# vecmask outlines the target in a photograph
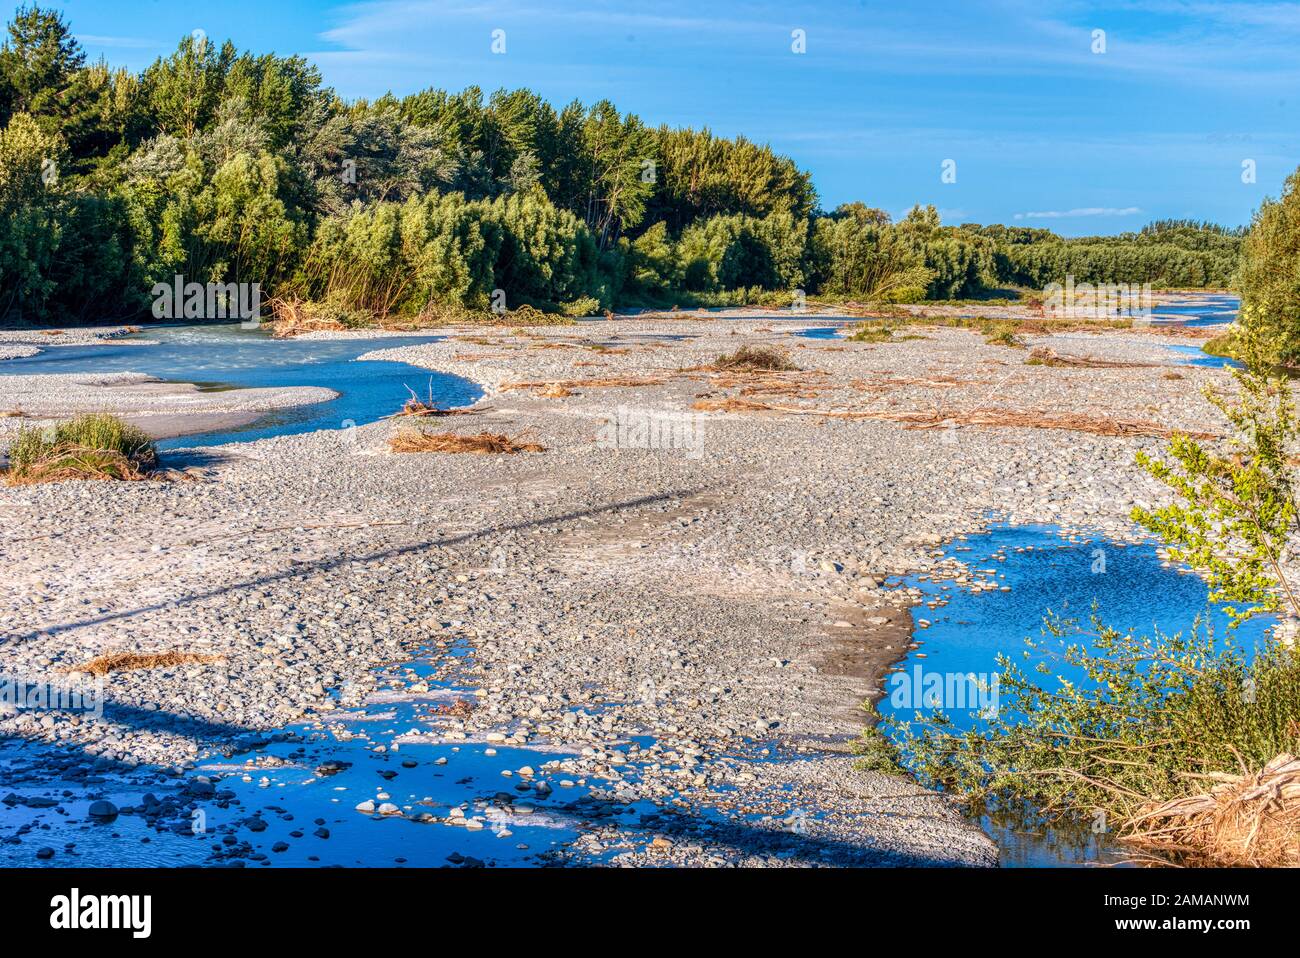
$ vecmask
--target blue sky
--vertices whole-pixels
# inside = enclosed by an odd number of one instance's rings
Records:
[[[187,4],[156,0],[46,0],[63,10],[91,57],[140,69],[196,28],[256,52],[300,53],[318,64],[327,82],[346,98],[438,88],[531,86],[556,104],[606,97],[652,124],[690,125],[770,143],[811,171],[825,209],[856,198],[899,215],[914,203],[934,203],[948,222],[978,221],[1049,227],[1067,235],[1121,232],[1161,217],[1189,217],[1239,225],[1300,162],[1300,4],[1179,0],[1089,3],[1048,0],[969,2],[824,2],[815,4],[693,0],[569,3],[564,0],[235,0]],[[492,53],[492,31],[505,30],[505,55]],[[956,182],[941,182],[944,160],[955,160]],[[1242,182],[1245,160],[1254,160],[1256,183]],[[795,30],[805,31],[806,53],[793,52]]]

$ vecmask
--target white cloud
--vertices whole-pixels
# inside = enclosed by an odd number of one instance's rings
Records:
[[[1141,207],[1113,208],[1109,207],[1089,207],[1066,210],[1036,211],[1014,213],[1014,219],[1055,219],[1060,218],[1126,216],[1141,213]]]
[[[89,46],[109,48],[121,48],[144,49],[159,46],[159,42],[142,38],[87,34],[77,34],[76,38],[84,46]]]

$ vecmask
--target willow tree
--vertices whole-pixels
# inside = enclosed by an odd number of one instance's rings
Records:
[[[1210,586],[1210,601],[1222,603],[1234,624],[1258,612],[1282,613],[1286,620],[1282,632],[1292,635],[1300,624],[1300,595],[1287,567],[1292,540],[1300,534],[1300,510],[1296,496],[1297,477],[1291,456],[1300,431],[1287,379],[1271,373],[1265,346],[1254,330],[1247,330],[1239,342],[1247,364],[1233,372],[1239,389],[1235,398],[1209,387],[1205,395],[1232,427],[1227,440],[1213,444],[1175,433],[1163,458],[1139,451],[1136,461],[1177,495],[1175,501],[1157,508],[1134,508],[1133,518],[1169,545],[1171,557],[1204,574]]]
[[[1288,176],[1280,201],[1266,200],[1255,214],[1250,231],[1243,245],[1237,284],[1243,297],[1239,323],[1260,345],[1268,360],[1288,365],[1300,364],[1300,169]]]

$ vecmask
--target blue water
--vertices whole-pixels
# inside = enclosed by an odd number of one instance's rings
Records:
[[[45,795],[58,801],[50,808],[0,804],[0,862],[7,865],[82,866],[234,865],[245,866],[443,866],[461,856],[488,865],[537,865],[578,837],[580,821],[591,817],[583,803],[589,790],[543,770],[543,764],[566,756],[564,752],[478,742],[439,741],[452,723],[437,710],[461,699],[474,701],[473,690],[435,677],[443,655],[437,652],[378,672],[383,688],[393,680],[405,688],[372,695],[365,705],[328,713],[331,732],[303,722],[269,734],[251,750],[203,756],[186,780],[203,775],[217,792],[195,802],[200,819],[186,806],[154,826],[137,813],[125,812],[110,822],[89,821],[87,811],[93,798],[106,798],[122,809],[139,808],[146,792],[167,800],[182,783],[151,768],[106,772],[103,781],[87,785],[40,774],[38,783],[8,782],[19,796]],[[0,740],[0,771],[41,762],[39,745],[19,739]],[[481,830],[444,823],[453,807],[483,823]],[[401,814],[381,815],[356,810],[366,800],[396,804]],[[37,860],[34,852],[42,845],[57,849],[52,859]],[[320,773],[327,761],[347,766],[333,775]],[[512,773],[526,765],[537,771],[531,778]],[[408,691],[414,682],[426,682],[429,691]],[[399,741],[412,732],[428,741]],[[463,648],[454,657],[468,662]]]
[[[1197,296],[1195,299],[1164,304],[1155,307],[1153,318],[1158,322],[1164,320],[1187,326],[1211,326],[1227,324],[1236,320],[1240,306],[1240,298],[1235,296],[1217,295]]]
[[[915,649],[897,666],[914,686],[917,673],[996,675],[998,653],[1019,657],[1026,649],[1024,638],[1041,639],[1044,616],[1050,612],[1088,624],[1094,605],[1102,621],[1115,628],[1150,635],[1157,628],[1168,634],[1189,630],[1198,614],[1207,617],[1217,637],[1226,635],[1227,618],[1219,608],[1207,605],[1208,588],[1199,577],[1162,565],[1154,545],[1124,545],[1104,539],[1080,537],[1068,541],[1050,526],[999,526],[944,547],[944,555],[960,559],[972,570],[995,570],[975,577],[999,585],[996,591],[975,592],[946,580],[932,581],[913,576],[903,582],[924,592],[926,602],[947,602],[934,610],[923,604],[913,609]],[[1026,833],[995,825],[986,819],[982,822],[1001,847],[1004,866],[1033,866],[1072,864],[1113,860],[1114,850],[1090,837],[1082,845],[1061,840],[1051,832]],[[876,710],[901,722],[912,720],[918,711],[912,698],[895,707],[889,696],[903,685],[888,675]],[[1248,651],[1261,642],[1271,619],[1261,616],[1241,624],[1232,638]],[[960,730],[980,727],[980,702],[971,699],[961,708],[944,709]],[[1054,655],[1044,682],[1051,682],[1056,673],[1079,680],[1082,673],[1069,669]],[[1037,650],[1019,665],[1028,676],[1048,652]]]
[[[469,380],[400,362],[358,361],[355,357],[374,350],[435,341],[437,336],[410,336],[338,340],[276,340],[260,329],[244,330],[238,323],[150,327],[136,337],[158,342],[154,345],[124,342],[110,345],[47,347],[37,356],[0,362],[0,375],[137,372],[165,381],[194,383],[205,389],[305,386],[324,386],[340,394],[333,400],[272,411],[244,427],[189,435],[159,442],[160,449],[207,446],[367,424],[397,411],[413,390],[426,399],[431,387],[434,400],[442,406],[465,405],[480,399],[481,390]]]
[[[617,830],[624,841],[596,855],[606,862],[626,847],[646,844],[662,826],[694,828],[695,820],[726,821],[716,809],[692,808],[686,814],[672,802],[628,796],[612,800],[613,786],[641,785],[641,760],[618,765],[619,781],[565,772],[546,764],[575,756],[569,746],[496,744],[454,739],[456,721],[444,712],[451,703],[476,701],[473,688],[456,682],[473,660],[468,646],[429,649],[410,661],[376,670],[379,689],[361,705],[329,711],[319,724],[303,722],[267,734],[244,732],[229,754],[208,753],[181,779],[149,765],[125,769],[110,764],[90,777],[66,778],[54,772],[47,745],[20,738],[0,738],[0,813],[0,866],[79,867],[161,866],[436,867],[451,864],[529,867],[569,861],[573,840],[596,827]],[[88,811],[92,800],[109,799],[123,812],[110,821],[90,821]],[[141,815],[146,793],[172,804],[172,813],[151,822]],[[656,739],[646,734],[602,743],[609,748],[650,747]],[[396,805],[400,812],[382,815],[357,809],[366,800]],[[186,794],[187,784],[203,777],[215,792],[203,797]],[[483,826],[477,829],[449,823],[454,808]],[[604,705],[592,701],[574,709],[597,716]],[[52,858],[37,858],[41,847],[54,849]]]
[[[1154,323],[1198,327],[1213,327],[1230,324],[1236,320],[1240,309],[1240,298],[1228,295],[1211,295],[1188,301],[1158,306],[1153,317]],[[1210,355],[1198,346],[1174,344],[1166,344],[1166,348],[1180,355],[1180,365],[1216,368],[1238,368],[1242,365],[1237,361],[1227,357]]]
[[[1167,348],[1179,354],[1183,357],[1180,361],[1180,365],[1216,368],[1241,368],[1242,364],[1238,361],[1225,356],[1214,355],[1207,353],[1199,346],[1180,344],[1165,344]]]
[[[795,331],[794,334],[802,337],[818,339],[832,339],[843,338],[848,328],[844,326],[820,326],[818,327],[810,327]]]

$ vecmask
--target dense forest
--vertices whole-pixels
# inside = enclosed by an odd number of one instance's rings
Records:
[[[692,129],[652,128],[606,101],[555,108],[530,91],[435,90],[349,103],[325,86],[317,69],[299,56],[253,55],[194,36],[138,74],[87,60],[60,14],[28,6],[17,13],[0,54],[0,321],[70,323],[147,315],[155,282],[257,282],[265,295],[304,304],[351,324],[389,315],[427,319],[502,306],[581,315],[618,307],[750,302],[803,290],[809,295],[893,302],[987,296],[1006,286],[1039,288],[1052,281],[1147,283],[1177,287],[1226,286],[1236,266],[1243,233],[1191,222],[1156,222],[1139,233],[1066,240],[1044,229],[942,224],[934,207],[917,207],[899,221],[858,202],[823,212],[809,174],[766,146]]]

